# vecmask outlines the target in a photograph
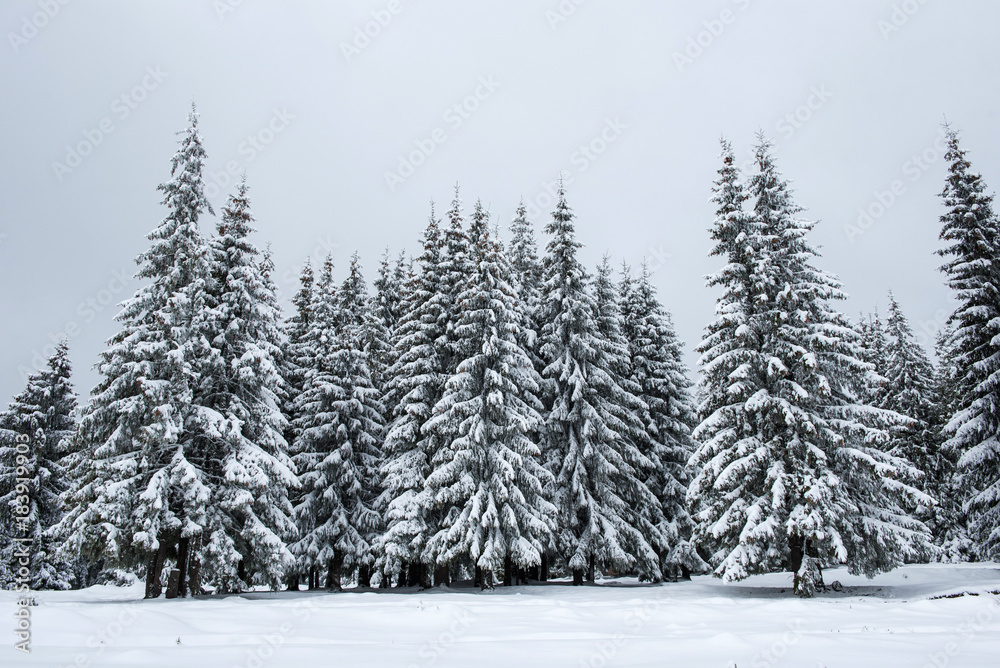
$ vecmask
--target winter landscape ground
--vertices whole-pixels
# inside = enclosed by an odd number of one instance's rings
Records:
[[[997,666],[1000,624],[1000,574],[998,564],[910,565],[871,580],[851,576],[841,569],[827,570],[825,580],[842,582],[843,590],[805,601],[792,595],[790,574],[760,575],[734,585],[706,576],[683,582],[649,586],[630,580],[606,580],[593,588],[560,585],[501,588],[486,593],[460,587],[419,591],[316,593],[259,592],[223,597],[144,601],[141,583],[130,588],[94,587],[82,591],[43,592],[32,610],[33,647],[30,657],[16,652],[7,643],[0,652],[0,664],[6,667],[135,666],[280,668],[286,666],[412,667],[607,666],[827,667],[890,666]],[[14,593],[0,591],[0,601],[7,610],[14,606]]]

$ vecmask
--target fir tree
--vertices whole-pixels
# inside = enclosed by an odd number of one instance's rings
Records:
[[[560,185],[558,204],[546,231],[551,236],[543,262],[544,294],[540,312],[542,346],[547,413],[543,457],[555,476],[555,504],[559,510],[558,547],[574,577],[574,584],[581,584],[586,571],[591,576],[598,565],[627,572],[641,562],[655,562],[656,555],[640,529],[629,522],[628,500],[650,493],[636,476],[651,464],[629,440],[612,404],[624,390],[614,383],[599,332],[596,305],[588,289],[588,276],[576,256],[580,244],[575,240],[573,218]]]
[[[659,526],[662,567],[676,574],[709,569],[690,542],[693,524],[686,507],[686,491],[690,476],[687,464],[696,447],[691,432],[696,420],[694,407],[681,344],[675,333],[670,317],[658,299],[650,279],[648,267],[644,264],[638,281],[634,281],[626,267],[619,288],[623,322],[622,331],[628,344],[630,376],[638,388],[638,397],[646,406],[647,415],[645,424],[653,449],[648,455],[653,462],[653,474],[645,481],[661,504],[663,520]]]
[[[123,328],[112,339],[97,368],[104,377],[93,392],[93,399],[83,414],[80,430],[87,469],[69,495],[70,510],[63,521],[62,531],[70,537],[66,548],[99,558],[104,556],[112,567],[146,571],[146,597],[157,597],[161,590],[160,574],[168,551],[182,538],[198,541],[205,530],[211,493],[206,474],[187,457],[200,449],[199,438],[222,426],[194,403],[203,361],[212,356],[208,342],[208,289],[211,275],[208,249],[199,231],[199,218],[210,206],[204,194],[202,173],[205,156],[197,126],[197,116],[192,108],[188,127],[172,160],[171,179],[159,187],[169,214],[149,236],[152,248],[139,256],[137,278],[149,280],[123,306],[118,318]],[[211,567],[212,556],[203,555],[201,565]],[[202,461],[221,453],[198,453]],[[187,575],[183,558],[177,558],[179,568]]]
[[[207,473],[212,496],[208,511],[211,532],[201,537],[207,559],[202,575],[222,591],[242,590],[256,583],[276,587],[292,559],[284,543],[295,535],[288,492],[297,485],[284,436],[286,425],[280,406],[283,391],[280,312],[270,275],[273,268],[268,255],[262,256],[248,239],[254,228],[245,178],[228,200],[211,243],[213,281],[211,295],[210,327],[213,356],[205,362],[195,398],[208,426],[201,441],[202,459],[197,465]],[[194,559],[199,551],[195,545],[186,547]]]
[[[598,267],[591,287],[593,295],[600,344],[605,362],[603,366],[612,381],[607,388],[613,390],[605,397],[607,408],[612,412],[608,423],[617,425],[617,431],[625,441],[642,454],[643,459],[634,461],[636,481],[645,484],[632,486],[639,494],[626,499],[629,524],[639,529],[647,543],[656,550],[656,554],[643,550],[638,555],[637,569],[642,579],[660,580],[660,556],[672,547],[661,531],[666,524],[662,508],[653,479],[658,476],[661,463],[659,459],[664,444],[655,441],[649,427],[651,418],[649,406],[638,397],[642,390],[633,373],[629,343],[623,330],[624,326],[617,287],[613,282],[609,256],[605,255]]]
[[[531,360],[518,342],[522,318],[510,279],[510,268],[499,244],[489,234],[481,204],[477,204],[470,233],[470,265],[476,269],[459,297],[460,319],[454,331],[462,350],[470,351],[447,382],[445,392],[423,429],[429,436],[436,431],[455,436],[428,477],[427,485],[436,503],[447,510],[441,528],[427,543],[427,554],[441,565],[469,558],[481,572],[480,583],[485,588],[491,586],[493,573],[503,568],[508,584],[513,570],[537,566],[554,530],[555,509],[542,495],[550,473],[540,464],[540,449],[531,439],[539,422],[538,379]]]
[[[298,399],[301,450],[297,456],[303,492],[294,511],[302,536],[292,547],[302,570],[326,570],[326,587],[340,589],[343,569],[370,567],[374,557],[371,545],[380,526],[380,519],[373,507],[377,496],[374,480],[382,431],[382,408],[372,383],[363,346],[365,338],[367,295],[356,255],[349,275],[339,290],[333,291],[329,267],[325,269],[320,281],[313,310],[314,322],[308,337],[318,354],[306,377],[305,389]]]
[[[74,565],[58,553],[61,537],[54,529],[63,515],[61,495],[65,493],[70,472],[65,467],[67,461],[72,462],[72,440],[76,425],[77,400],[70,381],[71,371],[67,345],[65,341],[57,344],[44,369],[29,375],[26,389],[16,396],[6,411],[0,414],[0,589],[26,585],[33,590],[64,590],[80,584]]]
[[[935,371],[923,348],[916,340],[908,322],[898,303],[890,291],[888,315],[885,331],[885,364],[884,369],[887,391],[880,404],[882,408],[896,412],[910,419],[907,423],[894,426],[890,430],[891,439],[887,447],[889,453],[909,460],[922,474],[918,487],[933,499],[940,500],[952,473],[951,462],[942,453],[938,417],[941,413]],[[915,516],[927,524],[934,534],[936,543],[943,544],[951,519],[938,502],[930,506],[924,505],[914,509]]]
[[[703,420],[695,432],[701,444],[692,461],[701,469],[689,488],[688,498],[696,512],[696,540],[709,549],[716,574],[730,580],[784,568],[793,571],[795,592],[808,597],[821,585],[820,567],[845,561],[852,572],[872,575],[926,554],[927,528],[906,514],[907,505],[930,499],[905,482],[918,474],[906,460],[886,454],[879,447],[888,437],[878,424],[894,417],[858,403],[859,382],[874,370],[862,361],[857,334],[829,302],[845,298],[836,280],[808,263],[816,254],[804,238],[813,225],[796,217],[801,211],[775,167],[768,142],[761,137],[755,152],[760,170],[749,182],[753,209],[747,218],[735,204],[731,152],[724,147],[725,164],[716,190],[719,209],[713,232],[718,254],[727,256],[728,266],[709,282],[726,287],[715,322],[702,345],[706,401],[702,403]],[[742,234],[732,235],[734,221],[745,226]]]
[[[958,133],[948,127],[948,150],[945,157],[949,164],[948,178],[941,196],[947,209],[940,219],[942,224],[941,238],[947,245],[938,253],[947,259],[941,270],[947,275],[947,283],[955,292],[959,305],[949,321],[955,326],[949,346],[951,360],[956,367],[955,409],[946,428],[949,448],[959,455],[960,486],[965,492],[965,511],[968,515],[969,534],[981,559],[1000,559],[1000,445],[996,442],[1000,427],[1000,342],[1000,225],[981,175],[973,172],[965,151],[960,146]]]
[[[418,260],[420,269],[411,276],[394,337],[395,362],[389,371],[384,403],[392,408],[392,420],[387,429],[383,449],[384,460],[381,469],[382,496],[380,506],[384,513],[385,531],[378,544],[378,565],[382,578],[391,578],[401,571],[408,578],[401,583],[427,584],[425,549],[427,539],[437,531],[438,516],[433,510],[424,484],[430,472],[431,444],[421,431],[443,393],[443,387],[447,378],[440,342],[446,338],[444,310],[440,297],[444,288],[440,272],[444,250],[441,231],[432,206],[431,214],[423,236],[423,250]]]

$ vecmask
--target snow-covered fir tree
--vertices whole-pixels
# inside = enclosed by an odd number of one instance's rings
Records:
[[[912,511],[932,530],[937,544],[943,544],[951,530],[950,523],[955,520],[946,503],[942,505],[943,497],[948,494],[948,485],[953,474],[952,463],[943,453],[939,417],[941,413],[935,371],[923,347],[917,341],[907,320],[894,296],[890,292],[885,330],[884,367],[881,373],[885,377],[887,390],[879,407],[901,414],[910,420],[906,423],[892,426],[890,430],[890,441],[885,447],[890,453],[908,459],[923,474],[917,486],[935,500],[934,506],[921,505]]]
[[[447,382],[445,392],[423,430],[430,435],[438,430],[453,438],[426,481],[437,505],[447,512],[440,529],[427,541],[427,554],[441,565],[469,559],[480,572],[481,587],[490,587],[495,572],[504,571],[506,584],[510,584],[514,570],[540,566],[542,553],[550,544],[555,525],[555,510],[542,493],[551,474],[541,465],[539,445],[531,440],[539,423],[538,378],[531,360],[519,343],[522,314],[510,280],[511,272],[503,251],[489,232],[481,205],[477,203],[470,230],[469,265],[475,269],[459,298],[460,318],[454,332],[460,343],[457,349],[470,351]]]
[[[212,259],[212,278],[209,316],[212,356],[205,361],[194,397],[209,426],[202,440],[199,466],[205,471],[211,492],[207,526],[211,529],[201,537],[207,561],[200,575],[221,591],[238,591],[260,583],[276,588],[292,558],[284,543],[295,536],[288,493],[297,483],[284,436],[286,425],[280,406],[283,390],[280,312],[271,275],[273,268],[268,254],[262,255],[249,240],[254,224],[245,178],[228,199],[210,244]],[[200,551],[190,546],[192,558]]]
[[[962,562],[975,558],[976,551],[969,537],[967,517],[963,504],[965,495],[957,468],[959,453],[953,448],[947,447],[945,427],[957,410],[958,366],[955,361],[952,346],[954,339],[954,326],[947,322],[935,338],[935,350],[937,361],[934,380],[937,413],[934,417],[934,424],[942,443],[938,453],[947,472],[943,474],[938,489],[936,512],[942,516],[941,526],[935,527],[935,538],[941,550],[938,556],[942,560],[950,562]]]
[[[894,419],[894,415],[858,403],[862,379],[874,370],[862,360],[859,336],[830,302],[845,298],[837,281],[809,264],[816,253],[805,239],[813,224],[796,217],[801,211],[775,166],[768,143],[761,135],[755,151],[759,169],[749,182],[752,211],[742,213],[730,149],[724,144],[724,165],[715,189],[718,214],[712,232],[718,254],[727,258],[725,269],[709,281],[726,289],[701,347],[704,376],[702,420],[695,433],[701,445],[691,461],[700,469],[687,492],[696,523],[696,541],[709,550],[716,575],[735,581],[751,574],[786,569],[794,573],[794,591],[808,597],[821,583],[820,567],[845,562],[852,572],[872,575],[925,555],[930,535],[925,526],[907,515],[906,507],[932,501],[907,482],[919,475],[909,462],[880,450],[888,435],[878,426]]]
[[[192,107],[188,127],[172,160],[171,179],[159,186],[168,214],[150,236],[151,248],[139,256],[137,279],[149,281],[124,303],[118,317],[122,329],[111,338],[97,368],[103,376],[81,418],[80,435],[87,469],[69,495],[69,511],[62,522],[68,549],[107,560],[110,566],[146,572],[146,597],[157,597],[161,591],[161,573],[169,549],[183,576],[187,577],[186,555],[175,550],[181,539],[199,540],[205,532],[212,495],[207,472],[189,458],[189,453],[204,461],[222,462],[222,452],[205,453],[202,445],[227,428],[223,420],[194,404],[204,360],[212,357],[208,338],[209,284],[212,279],[209,250],[199,231],[199,218],[210,206],[205,196],[202,174],[205,156],[197,126],[197,115]],[[203,548],[201,558],[191,561],[210,569],[223,564],[210,562],[228,556],[208,554]]]
[[[294,511],[302,537],[292,545],[300,571],[310,573],[312,586],[318,586],[318,576],[325,572],[325,587],[339,589],[343,572],[369,568],[374,560],[373,543],[380,526],[380,518],[374,507],[377,495],[375,476],[379,458],[378,447],[382,437],[382,409],[377,390],[373,387],[364,349],[367,305],[367,294],[359,263],[355,255],[348,277],[339,289],[334,289],[331,261],[326,263],[317,286],[313,308],[313,324],[307,339],[317,355],[306,373],[304,389],[297,399],[299,442],[295,458],[303,488]]]
[[[291,300],[294,310],[285,327],[286,336],[283,351],[285,396],[283,410],[286,422],[285,436],[290,454],[295,455],[298,433],[295,427],[296,413],[296,399],[303,389],[306,371],[315,359],[315,352],[311,350],[308,337],[313,322],[312,311],[314,299],[315,277],[311,262],[307,259],[301,270],[299,281],[301,286]]]
[[[70,474],[65,464],[77,464],[72,451],[72,441],[77,424],[77,399],[71,384],[71,369],[66,341],[58,343],[45,368],[28,376],[27,386],[0,415],[0,588],[12,588],[23,584],[34,590],[63,590],[83,584],[74,562],[65,558],[58,550],[62,538],[55,529],[63,514],[61,495],[67,491]]]
[[[381,474],[382,497],[379,506],[383,511],[385,531],[378,543],[378,570],[382,578],[393,578],[400,574],[400,584],[429,584],[425,551],[426,541],[438,528],[439,515],[433,511],[425,483],[430,472],[431,444],[421,431],[443,393],[444,384],[447,379],[440,342],[446,338],[444,310],[440,298],[444,288],[440,270],[444,253],[442,233],[432,205],[430,217],[422,239],[423,250],[417,261],[420,266],[410,278],[399,322],[394,334],[394,362],[389,371],[384,396],[385,406],[391,406],[392,413],[383,447]]]
[[[996,439],[1000,427],[1000,252],[1000,223],[981,175],[974,173],[956,131],[947,127],[948,149],[945,156],[949,166],[945,187],[941,194],[946,210],[940,219],[942,224],[941,239],[947,244],[938,252],[946,259],[942,269],[959,303],[951,318],[954,329],[948,345],[951,361],[955,366],[955,408],[946,428],[947,446],[959,455],[960,486],[965,494],[965,510],[968,514],[969,532],[981,559],[1000,559],[1000,445]]]
[[[388,370],[394,362],[392,335],[399,323],[406,279],[405,256],[401,252],[395,262],[390,264],[388,248],[382,258],[374,285],[375,294],[369,309],[368,340],[366,345],[373,382],[380,391],[384,390]]]
[[[538,316],[541,299],[542,277],[542,266],[538,256],[538,251],[533,226],[527,218],[526,208],[522,200],[510,225],[511,238],[507,252],[511,270],[511,279],[524,320],[521,326],[521,344],[532,358],[536,370],[541,372],[543,365],[538,351],[539,343],[538,335],[540,328],[538,321]]]
[[[629,524],[639,529],[645,540],[655,551],[639,551],[635,568],[642,579],[659,580],[661,576],[660,555],[671,549],[660,530],[666,525],[661,504],[652,481],[658,474],[658,457],[663,445],[655,442],[649,428],[651,418],[648,405],[639,398],[641,387],[633,375],[628,341],[623,331],[623,316],[620,308],[618,288],[613,281],[609,255],[605,255],[598,266],[591,285],[594,301],[598,337],[604,360],[603,368],[612,380],[607,386],[606,405],[610,413],[605,419],[628,444],[642,454],[643,459],[634,461],[634,475],[643,485],[622,486],[623,496],[634,490],[639,494],[625,497]]]
[[[869,374],[863,388],[862,397],[865,403],[872,405],[881,405],[885,400],[889,386],[886,382],[885,375],[887,360],[886,328],[877,309],[866,317],[862,317],[856,325],[856,330],[859,334],[863,361],[871,365],[875,373]]]
[[[653,462],[653,474],[645,481],[661,504],[663,520],[659,526],[661,569],[676,575],[709,569],[690,542],[693,526],[686,504],[687,485],[691,477],[687,463],[697,447],[690,433],[696,421],[695,412],[681,343],[676,334],[669,314],[657,298],[647,265],[643,264],[638,280],[634,280],[626,266],[619,287],[619,296],[622,314],[622,332],[628,344],[630,376],[647,411],[645,424],[653,450],[647,455]]]
[[[628,500],[650,493],[638,476],[640,471],[652,465],[628,439],[615,415],[614,402],[623,389],[614,384],[600,335],[595,302],[589,291],[588,276],[576,255],[581,244],[576,240],[572,215],[560,184],[558,203],[546,231],[550,236],[543,262],[544,294],[540,310],[541,352],[546,364],[543,375],[547,413],[542,457],[556,478],[555,503],[559,512],[557,547],[578,585],[599,566],[624,571],[632,570],[641,562],[655,561],[657,557],[639,527],[629,523]]]

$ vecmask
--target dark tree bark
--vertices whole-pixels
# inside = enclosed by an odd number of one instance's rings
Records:
[[[299,591],[300,587],[300,576],[297,572],[293,572],[289,573],[286,580],[287,591]]]
[[[483,569],[480,574],[481,585],[481,590],[494,590],[493,577],[493,573],[492,569]]]
[[[544,582],[549,579],[549,559],[548,554],[543,554],[541,559],[540,570],[540,577],[536,579]]]
[[[477,564],[474,569],[474,586],[482,588],[483,580],[483,571]]]
[[[595,570],[596,562],[595,558],[593,554],[591,554],[588,561],[587,578],[587,582],[591,583],[595,583]]]
[[[201,563],[199,553],[200,553],[201,539],[198,537],[191,541],[189,548],[188,565],[188,588],[192,596],[201,595],[202,591],[200,579],[200,573]]]
[[[450,584],[450,565],[448,564],[437,566],[434,573],[434,586],[446,586]]]
[[[166,599],[173,599],[178,597],[181,575],[180,571],[175,568],[170,571],[168,578],[168,584],[166,594]]]
[[[151,553],[147,566],[145,598],[150,599],[158,598],[162,592],[161,576],[167,549],[165,537],[160,536],[158,549]]]
[[[581,586],[584,581],[584,571],[581,569],[573,569],[573,586]]]
[[[177,590],[177,595],[183,597],[187,597],[187,575],[190,539],[183,536],[178,540],[177,569],[179,572]]]
[[[511,557],[509,554],[504,557],[504,577],[503,586],[508,587],[514,585],[514,569]]]
[[[333,558],[329,561],[326,583],[326,588],[331,591],[342,591],[342,586],[341,580],[343,561],[343,554],[335,549]]]
[[[371,586],[371,582],[372,570],[370,565],[366,564],[361,564],[358,568],[357,574],[358,586],[367,588]]]

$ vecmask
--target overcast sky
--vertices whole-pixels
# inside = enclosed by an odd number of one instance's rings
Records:
[[[85,396],[98,378],[91,368],[116,326],[114,305],[134,292],[134,260],[165,213],[155,186],[169,178],[169,161],[192,100],[197,102],[208,160],[209,190],[218,211],[236,173],[247,172],[260,245],[272,243],[283,301],[293,292],[302,258],[333,253],[342,277],[351,253],[358,249],[371,280],[384,247],[414,252],[433,198],[444,212],[458,181],[468,208],[480,197],[505,229],[523,196],[540,231],[553,207],[547,189],[563,172],[586,262],[592,267],[605,252],[636,267],[645,259],[695,364],[694,347],[712,316],[716,294],[703,281],[720,263],[710,256],[711,188],[719,162],[718,137],[729,137],[745,160],[759,128],[775,140],[777,161],[809,218],[821,220],[811,239],[822,249],[819,266],[840,276],[851,299],[841,307],[851,316],[884,305],[890,287],[924,340],[951,306],[935,257],[945,164],[935,145],[945,116],[960,130],[974,166],[993,188],[1000,183],[998,91],[1000,4],[983,0],[906,0],[642,2],[583,0],[272,2],[253,0],[92,1],[6,0],[0,6],[2,83],[0,166],[0,401],[5,404],[60,336],[69,336],[77,389]],[[859,208],[874,214],[859,226]]]

